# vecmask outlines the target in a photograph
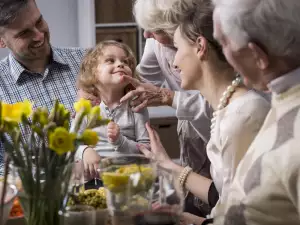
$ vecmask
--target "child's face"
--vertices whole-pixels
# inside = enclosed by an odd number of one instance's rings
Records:
[[[129,66],[128,58],[124,50],[116,46],[106,46],[103,51],[103,55],[100,57],[99,64],[97,68],[97,78],[99,82],[103,85],[118,85],[123,86],[121,87],[128,85],[123,82],[119,82],[122,75],[125,75],[132,76],[132,71]]]

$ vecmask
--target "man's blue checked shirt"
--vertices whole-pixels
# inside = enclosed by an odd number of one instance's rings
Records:
[[[85,53],[85,49],[75,48],[60,48],[52,47],[52,59],[43,74],[33,73],[27,70],[14,58],[12,54],[0,61],[0,96],[1,100],[7,103],[13,103],[22,101],[27,99],[34,103],[34,107],[39,107],[46,106],[49,110],[52,108],[53,104],[56,99],[65,106],[65,107],[73,112],[73,104],[77,97],[76,78],[78,74],[81,61]],[[3,161],[4,155],[3,148],[0,146],[0,175],[3,171]]]

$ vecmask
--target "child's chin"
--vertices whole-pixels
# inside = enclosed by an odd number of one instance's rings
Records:
[[[122,75],[118,74],[113,74],[112,77],[114,81],[116,81],[120,82],[122,78]]]
[[[121,89],[122,88],[123,88],[129,83],[125,82],[127,83],[123,82],[121,82],[120,79],[114,79],[108,84],[105,85],[115,88],[117,88],[117,87]]]

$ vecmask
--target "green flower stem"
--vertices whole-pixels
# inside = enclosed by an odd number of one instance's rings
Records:
[[[87,114],[83,111],[80,111],[82,112],[76,114],[74,121],[74,125],[71,129],[70,132],[74,133],[78,133],[79,129],[80,129],[80,125],[81,125],[83,120],[86,115]]]
[[[86,121],[86,125],[90,128],[107,124],[110,120],[101,119],[100,114],[100,109],[93,110],[92,116],[83,108],[81,112],[76,115],[75,121],[73,126],[68,133],[70,122],[70,112],[61,104],[56,99],[53,109],[49,114],[47,110],[37,108],[33,115],[32,119],[29,119],[28,111],[33,109],[25,109],[22,113],[20,125],[17,121],[6,120],[3,116],[2,108],[3,104],[0,100],[0,139],[3,143],[8,155],[12,160],[22,182],[22,189],[20,193],[20,200],[24,210],[26,219],[29,225],[59,225],[59,219],[58,211],[63,207],[63,201],[69,188],[69,183],[72,172],[72,167],[74,160],[77,147],[83,142],[77,134],[80,130],[84,131],[82,124]],[[64,128],[66,135],[70,135],[70,140],[75,141],[69,149],[64,148],[58,140],[57,145],[53,145],[49,140],[55,130]],[[24,139],[21,133],[19,125],[23,126],[25,130]],[[64,149],[69,151],[65,153]]]
[[[22,158],[21,159],[17,153],[20,153],[17,151],[15,151],[14,147],[8,139],[2,134],[1,135],[1,140],[4,145],[4,147],[6,151],[11,158],[14,163],[18,165],[24,165],[23,161],[21,160]]]

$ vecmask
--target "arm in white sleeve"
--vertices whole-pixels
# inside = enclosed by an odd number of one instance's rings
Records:
[[[269,164],[272,169],[276,175],[281,181],[282,185],[285,189],[280,189],[280,187],[278,187],[277,191],[280,190],[285,190],[287,191],[286,196],[288,197],[295,207],[295,209],[298,213],[298,216],[300,216],[300,166],[299,159],[300,155],[299,150],[299,137],[297,134],[296,136],[292,143],[290,143],[286,150],[288,150],[283,157],[283,159],[279,159],[279,160],[283,160],[285,166],[279,170],[278,171],[278,167],[274,161],[270,162]],[[280,192],[277,192],[280,197],[284,195]],[[281,213],[286,213],[285,211]]]
[[[138,143],[149,144],[150,142],[149,136],[145,126],[145,123],[149,121],[149,117],[148,110],[144,109],[137,113],[134,113],[135,125],[135,134],[136,140],[131,140],[121,134],[120,135],[118,139],[118,140],[113,144],[117,146],[117,151],[127,153],[140,153],[140,152],[137,146]]]
[[[158,60],[154,51],[154,47],[155,41],[154,39],[147,39],[146,42],[143,55],[141,59],[139,64],[136,69],[140,76],[142,81],[144,82],[151,83],[156,86],[161,87],[165,80],[165,78],[161,70]]]

